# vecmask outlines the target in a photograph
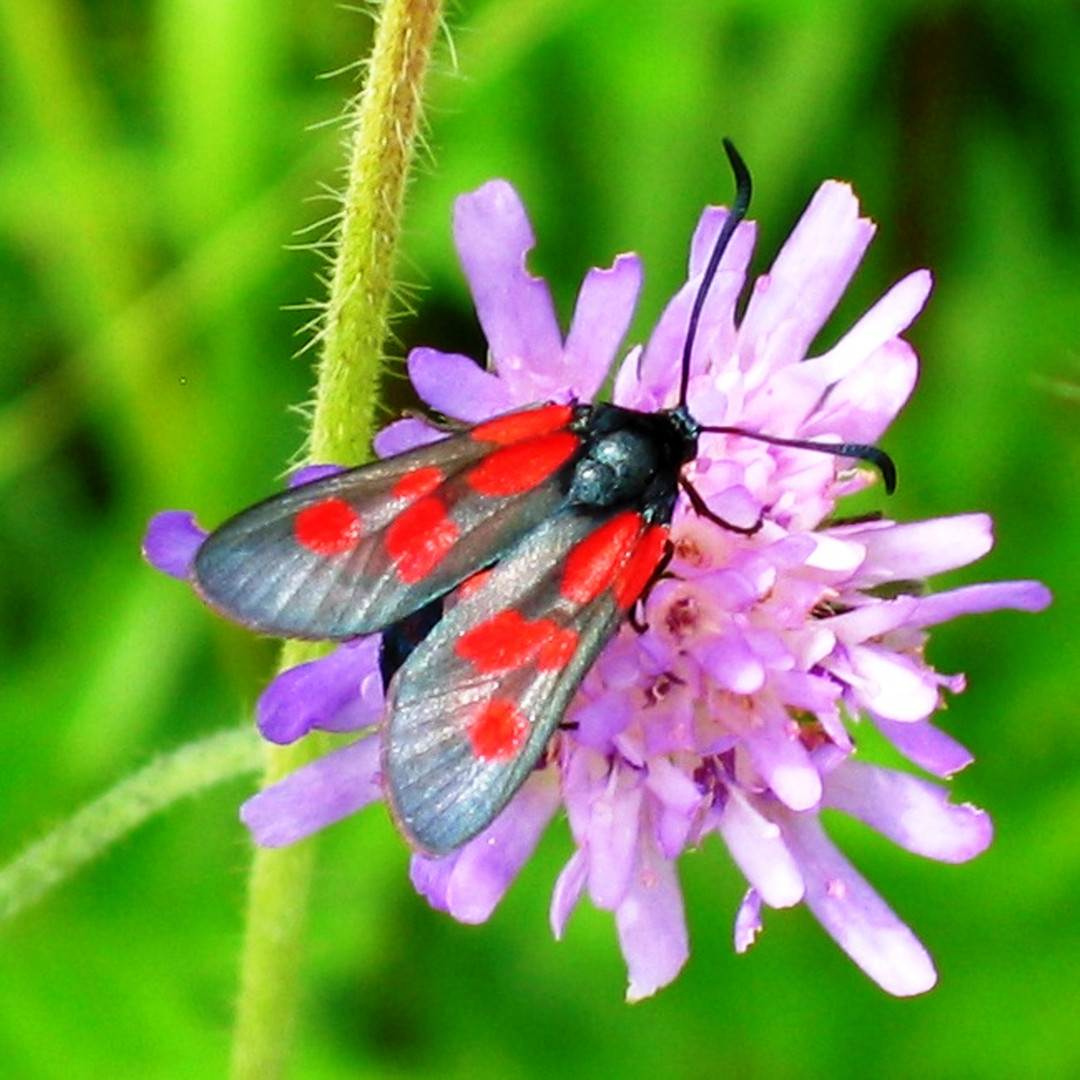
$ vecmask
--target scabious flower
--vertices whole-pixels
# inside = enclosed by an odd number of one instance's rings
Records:
[[[928,627],[959,615],[1005,608],[1038,611],[1050,598],[1038,582],[1005,582],[927,593],[922,580],[976,560],[992,547],[990,521],[977,513],[915,523],[833,518],[837,501],[871,482],[871,474],[825,454],[763,444],[738,435],[704,434],[689,476],[714,513],[732,525],[764,524],[750,535],[727,529],[680,504],[672,524],[673,560],[642,604],[645,629],[623,626],[587,676],[545,760],[497,819],[472,841],[442,859],[413,855],[411,879],[432,905],[467,923],[487,920],[560,806],[565,807],[575,850],[556,881],[549,918],[556,937],[583,896],[612,913],[629,971],[628,999],[645,998],[674,978],[689,955],[677,857],[717,833],[749,884],[734,921],[735,948],[744,952],[763,928],[763,909],[804,903],[853,960],[886,990],[903,996],[928,990],[937,978],[925,948],[829,840],[819,814],[830,807],[860,819],[906,849],[946,862],[963,862],[984,850],[992,838],[988,815],[969,805],[952,805],[942,784],[860,760],[851,730],[872,723],[906,759],[944,779],[971,762],[969,752],[930,722],[945,693],[963,690],[963,677],[938,674],[923,656]],[[871,443],[879,438],[915,386],[917,358],[902,335],[931,289],[929,273],[917,270],[895,285],[829,351],[807,359],[808,350],[848,284],[874,233],[848,185],[828,181],[820,187],[768,273],[755,281],[741,322],[735,316],[756,234],[753,222],[739,224],[706,300],[692,359],[688,402],[697,421],[793,438]],[[548,286],[524,268],[535,240],[521,201],[511,185],[496,180],[457,201],[454,236],[491,352],[487,369],[465,356],[417,348],[407,363],[420,398],[444,415],[469,423],[542,400],[590,401],[605,380],[630,321],[641,282],[641,261],[632,254],[586,276],[567,336],[560,332]],[[362,735],[248,800],[240,814],[259,844],[288,845],[380,798],[378,729],[383,703],[376,636],[280,674],[259,700],[258,722],[264,737],[283,744],[318,729]],[[644,348],[632,349],[617,368],[614,402],[643,412],[675,406],[689,311],[726,210],[708,208],[692,239],[688,280],[667,306]],[[153,565],[183,578],[203,534],[189,515],[171,511],[152,522],[145,549]],[[391,455],[442,435],[419,419],[390,424],[375,441],[379,454]]]

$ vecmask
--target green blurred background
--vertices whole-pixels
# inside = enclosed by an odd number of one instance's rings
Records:
[[[820,179],[849,178],[880,227],[878,238],[824,344],[909,268],[932,266],[938,285],[911,337],[925,362],[918,393],[884,443],[901,465],[901,489],[888,506],[901,519],[986,509],[998,521],[996,552],[953,581],[1040,576],[1057,594],[1049,613],[973,618],[937,631],[930,656],[942,670],[969,672],[971,690],[953,701],[943,723],[978,755],[956,792],[993,811],[998,836],[990,852],[967,867],[929,864],[846,822],[831,822],[851,856],[933,950],[942,984],[920,1000],[891,1000],[854,968],[804,911],[774,912],[749,956],[732,955],[730,923],[743,886],[717,843],[681,863],[694,953],[681,979],[650,1001],[629,1008],[611,917],[582,906],[561,944],[547,930],[547,897],[570,843],[559,824],[488,926],[467,929],[428,909],[407,884],[406,853],[378,808],[330,831],[322,844],[314,891],[306,1004],[294,1075],[308,1079],[381,1076],[992,1077],[1080,1075],[1080,799],[1076,697],[1080,428],[1080,16],[1076,3],[1022,0],[682,0],[461,0],[431,89],[428,151],[412,186],[402,269],[416,314],[398,322],[403,349],[416,342],[477,353],[479,338],[449,237],[453,195],[499,174],[519,185],[542,241],[534,265],[551,276],[565,318],[583,270],[630,248],[644,254],[648,277],[634,336],[639,339],[682,276],[687,238],[702,204],[731,197],[719,136],[732,135],[755,173],[762,270]],[[304,300],[322,295],[317,256],[288,246],[317,239],[343,159],[333,118],[355,86],[355,71],[319,79],[366,54],[371,21],[326,0],[0,0],[0,717],[2,847],[5,858],[158,752],[242,720],[273,664],[274,647],[209,616],[184,588],[150,571],[137,556],[144,520],[160,507],[194,507],[207,523],[271,490],[302,438],[295,407],[311,395]],[[234,782],[155,820],[0,932],[0,1075],[17,1078],[221,1076],[227,1057],[249,844],[235,814],[251,783]]]

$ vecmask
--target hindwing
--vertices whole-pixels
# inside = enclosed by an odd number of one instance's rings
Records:
[[[390,685],[383,741],[383,777],[391,809],[402,831],[416,847],[434,855],[452,851],[484,828],[505,805],[535,767],[584,676],[653,573],[665,548],[666,526],[649,526],[639,512],[629,511],[602,518],[567,509],[536,526],[476,583],[468,583],[433,629],[411,653]]]

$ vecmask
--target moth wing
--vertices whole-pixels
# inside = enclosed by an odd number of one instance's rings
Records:
[[[492,571],[480,588],[455,602],[399,670],[389,690],[383,744],[383,780],[391,810],[401,830],[415,847],[436,856],[453,850],[481,831],[507,803],[536,765],[585,675],[627,610],[610,584],[582,603],[566,597],[562,590],[568,553],[598,531],[596,518],[568,510],[535,527]],[[647,578],[659,558],[658,553],[642,577]]]
[[[478,490],[475,477],[500,451],[529,449],[529,439],[499,446],[476,436],[478,428],[391,458],[302,485],[263,501],[230,519],[206,539],[195,556],[193,585],[211,606],[249,627],[275,636],[341,640],[377,630],[404,618],[498,558],[518,538],[558,509],[566,494],[554,474],[510,492]],[[580,439],[564,429],[562,447],[580,446]],[[509,418],[537,415],[542,410],[526,410]]]

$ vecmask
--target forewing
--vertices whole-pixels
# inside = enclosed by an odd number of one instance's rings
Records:
[[[523,534],[554,512],[565,498],[561,469],[580,445],[580,438],[567,429],[571,411],[565,407],[547,406],[515,414],[407,453],[291,489],[238,514],[209,536],[197,553],[193,573],[195,586],[208,603],[236,621],[276,636],[339,640],[371,632],[402,619],[496,559]]]
[[[383,744],[383,774],[388,800],[401,830],[417,848],[437,856],[455,849],[487,826],[533,770],[588,669],[658,563],[667,529],[646,526],[637,513],[600,520],[569,509],[534,528],[491,572],[481,587],[458,600],[402,666],[390,688]],[[625,523],[619,551],[595,542],[608,536],[613,525]],[[593,574],[580,589],[582,568]]]

